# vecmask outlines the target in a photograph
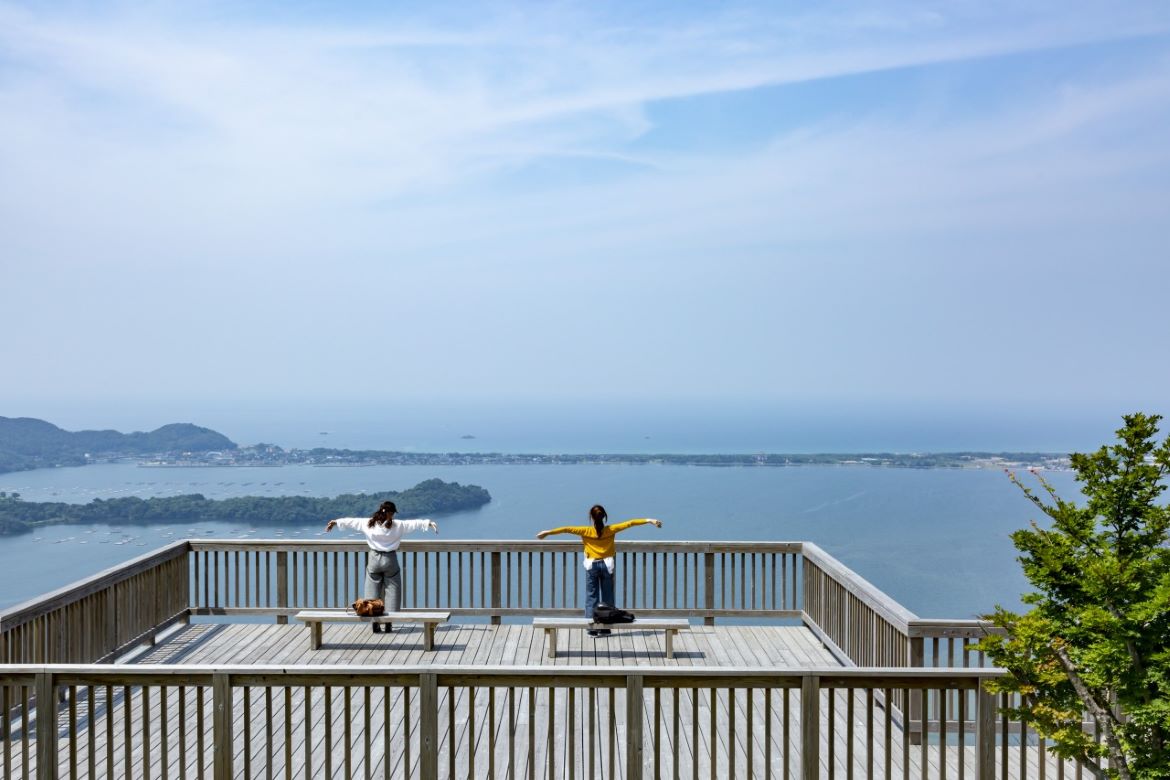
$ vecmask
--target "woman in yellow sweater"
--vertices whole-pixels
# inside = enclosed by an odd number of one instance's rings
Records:
[[[585,616],[592,620],[594,610],[599,602],[614,606],[614,582],[613,578],[615,550],[614,538],[617,533],[637,525],[652,524],[660,529],[662,521],[650,518],[630,520],[610,526],[606,525],[607,513],[601,505],[594,505],[590,510],[591,526],[566,526],[538,532],[537,538],[542,539],[555,534],[573,534],[581,537],[584,544],[584,567],[586,571],[586,597]],[[589,631],[590,636],[601,636],[610,634],[609,629]]]

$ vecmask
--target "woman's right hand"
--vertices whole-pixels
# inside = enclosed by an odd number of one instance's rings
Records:
[[[543,540],[545,538],[549,535],[549,531],[542,531],[536,534],[536,538],[539,539]]]
[[[336,525],[336,521],[331,519],[325,527],[325,531],[328,532],[332,530]]]

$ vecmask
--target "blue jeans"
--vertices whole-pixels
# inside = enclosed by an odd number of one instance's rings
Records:
[[[594,560],[590,568],[586,573],[586,596],[585,617],[592,619],[594,609],[598,603],[604,603],[614,607],[614,577],[609,571],[604,561],[600,560]]]

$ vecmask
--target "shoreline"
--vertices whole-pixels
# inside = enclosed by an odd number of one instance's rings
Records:
[[[672,454],[590,453],[568,454],[454,453],[413,453],[389,451],[299,450],[257,452],[249,448],[227,456],[222,453],[169,455],[92,457],[82,464],[58,465],[4,471],[0,474],[26,473],[61,468],[79,468],[90,465],[131,464],[143,469],[223,468],[230,469],[256,468],[273,469],[289,466],[311,466],[317,468],[344,468],[386,466],[544,466],[577,465],[684,466],[707,468],[795,468],[817,466],[876,468],[988,470],[1033,469],[1045,471],[1069,471],[1069,457],[1063,454],[1014,452],[892,453],[744,454]]]

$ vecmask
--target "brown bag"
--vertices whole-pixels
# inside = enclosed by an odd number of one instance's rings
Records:
[[[362,598],[354,601],[351,607],[358,616],[369,617],[380,616],[385,613],[384,603],[382,599],[366,599]]]

